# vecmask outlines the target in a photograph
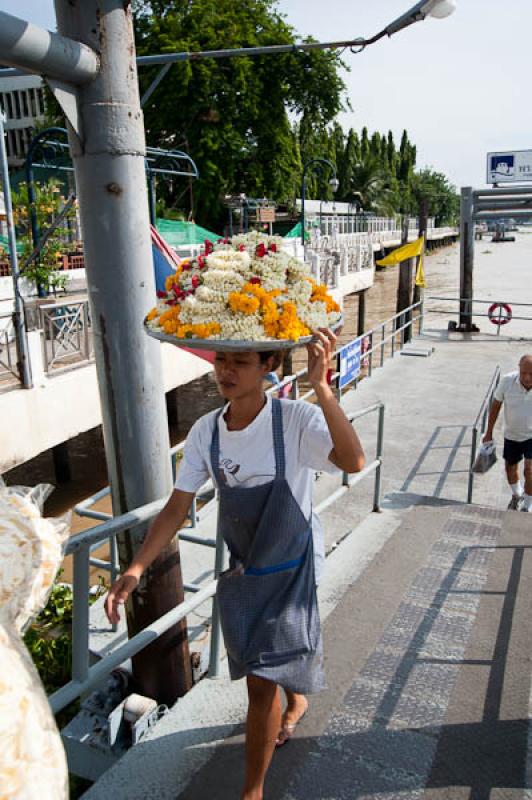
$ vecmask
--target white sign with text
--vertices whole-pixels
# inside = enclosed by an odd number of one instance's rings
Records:
[[[532,150],[522,150],[518,151],[492,152],[487,154],[487,183],[516,183],[532,180]]]

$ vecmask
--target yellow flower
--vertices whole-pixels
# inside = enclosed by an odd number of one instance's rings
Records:
[[[250,315],[256,312],[260,306],[260,302],[258,298],[239,292],[232,292],[229,296],[229,303],[231,310],[235,313],[242,313]]]
[[[150,310],[150,311],[147,315],[147,320],[150,321],[157,317],[158,313],[157,308],[155,307]]]
[[[181,306],[177,305],[173,307],[162,313],[159,319],[159,324],[163,326],[168,321],[172,321],[179,322],[180,307]]]

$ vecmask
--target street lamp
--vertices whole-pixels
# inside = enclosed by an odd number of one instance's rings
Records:
[[[332,162],[324,158],[315,158],[306,163],[303,170],[301,192],[301,241],[304,246],[305,242],[305,208],[306,186],[306,179],[307,171],[311,166],[318,165],[318,170],[321,171],[325,165],[333,172],[333,176],[329,179],[329,185],[334,193],[338,190],[339,182],[336,172],[336,168]]]
[[[366,44],[373,43],[376,39],[386,35],[390,36],[407,27],[430,16],[440,19],[447,17],[454,12],[456,8],[456,4],[455,0],[421,0],[408,11],[390,24],[373,39],[367,40]]]

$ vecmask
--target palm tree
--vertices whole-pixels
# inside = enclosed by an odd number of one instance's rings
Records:
[[[394,192],[391,183],[390,176],[384,169],[381,162],[373,155],[368,155],[364,160],[360,160],[353,166],[351,178],[351,192],[358,195],[362,206],[364,210],[378,214],[389,214],[395,212]]]

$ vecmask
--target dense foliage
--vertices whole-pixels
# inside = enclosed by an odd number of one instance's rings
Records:
[[[417,213],[421,196],[430,193],[431,214],[436,214],[439,222],[451,221],[456,211],[456,194],[443,175],[428,170],[415,174],[416,150],[405,131],[397,147],[391,132],[384,134],[363,129],[359,135],[353,128],[346,133],[334,119],[347,103],[340,71],[343,66],[338,54],[328,51],[176,62],[144,107],[147,138],[150,145],[186,150],[198,165],[201,179],[190,186],[184,181],[174,185],[159,185],[158,194],[166,209],[178,208],[212,229],[221,230],[225,220],[223,197],[244,192],[249,197],[267,197],[289,206],[300,193],[303,165],[315,158],[326,158],[335,164],[340,184],[336,199],[355,203],[369,213]],[[149,0],[138,0],[135,5],[137,48],[139,55],[147,54],[233,48],[292,43],[301,39],[276,9],[275,0],[245,0],[237,5],[230,0]],[[332,199],[329,170],[308,170],[307,197]],[[141,94],[148,88],[159,67],[140,68]]]
[[[325,50],[251,58],[247,57],[175,63],[144,108],[147,139],[151,145],[186,149],[198,165],[201,178],[194,187],[196,218],[208,227],[218,227],[223,217],[222,200],[224,195],[244,192],[250,197],[266,196],[281,201],[294,197],[300,180],[302,163],[317,139],[327,136],[326,127],[342,108],[344,85],[339,73],[340,60],[337,54]],[[136,3],[136,30],[138,54],[231,48],[294,43],[298,37],[277,11],[272,0],[243,0],[237,4],[229,0],[203,0],[199,2],[159,1]],[[159,68],[140,68],[141,94],[148,87]],[[296,131],[291,124],[289,113],[301,121]]]

